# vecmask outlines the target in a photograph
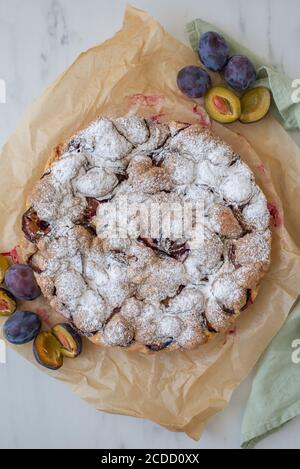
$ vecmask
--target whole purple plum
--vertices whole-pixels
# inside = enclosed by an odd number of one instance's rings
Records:
[[[25,264],[14,264],[6,271],[5,276],[5,283],[8,289],[17,299],[30,301],[35,299],[40,296],[41,292],[39,287],[34,276],[34,272],[30,266]]]
[[[200,39],[198,50],[199,57],[202,63],[209,69],[216,72],[222,70],[227,62],[229,55],[229,48],[223,36],[214,31],[210,31],[203,34]]]
[[[228,85],[236,91],[239,92],[243,92],[253,86],[256,80],[256,71],[254,66],[250,60],[246,56],[240,55],[235,55],[230,58],[224,70],[224,78]]]
[[[211,79],[207,72],[201,68],[197,66],[187,66],[183,68],[178,72],[177,79],[177,85],[183,94],[192,98],[199,98],[203,97],[211,86]]]

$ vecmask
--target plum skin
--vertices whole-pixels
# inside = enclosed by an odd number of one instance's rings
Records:
[[[235,55],[230,58],[224,70],[224,78],[227,84],[237,92],[241,92],[245,91],[255,84],[256,78],[256,71],[254,66],[250,60],[246,56],[240,55]]]
[[[181,92],[187,96],[193,98],[202,98],[211,86],[211,79],[207,72],[200,67],[191,65],[183,68],[178,72],[177,79],[177,85]]]
[[[12,293],[14,297],[20,300],[31,301],[35,299],[40,296],[41,292],[36,282],[34,275],[33,269],[29,265],[25,264],[14,264],[6,271],[5,276],[5,283],[8,290]]]
[[[199,57],[202,63],[209,69],[215,72],[221,71],[227,63],[229,56],[229,48],[223,36],[213,31],[208,31],[201,36],[199,43],[198,51]]]
[[[41,328],[41,321],[38,315],[32,312],[26,311],[17,311],[9,317],[5,323],[3,327],[3,333],[6,340],[11,343],[15,345],[22,345],[29,342],[33,340],[39,332]]]

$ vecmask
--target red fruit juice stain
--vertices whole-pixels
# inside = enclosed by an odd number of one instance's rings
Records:
[[[6,257],[10,257],[11,258],[13,263],[15,264],[20,262],[18,251],[18,247],[20,246],[15,246],[11,251],[0,253],[2,255]]]
[[[276,204],[277,203],[269,202],[267,204],[270,215],[273,222],[274,227],[278,228],[282,226],[283,224],[283,218]]]
[[[259,163],[261,164],[257,165],[257,168],[261,175],[262,174],[264,176],[266,175],[266,171],[265,167],[263,163]]]
[[[52,324],[50,320],[49,314],[47,310],[43,308],[37,308],[36,311],[36,313],[49,328],[53,327],[52,326]]]
[[[150,120],[153,122],[158,122],[161,118],[165,116],[166,115],[162,112],[159,113],[151,116],[150,115]]]
[[[228,336],[230,336],[235,337],[237,334],[237,328],[235,327],[233,327],[227,331],[228,332],[224,334],[224,339],[223,346],[227,344],[228,340]]]
[[[212,126],[212,122],[210,117],[203,107],[195,104],[194,106],[193,104],[192,112],[198,116],[199,116],[199,122],[201,126],[205,127],[210,129]]]
[[[146,106],[153,106],[160,105],[164,101],[164,97],[159,95],[145,95],[143,94],[140,93],[129,96],[129,101],[131,105],[137,105],[135,104]]]

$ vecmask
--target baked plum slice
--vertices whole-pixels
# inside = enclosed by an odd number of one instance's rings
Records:
[[[175,259],[182,262],[186,259],[190,251],[190,250],[186,242],[184,242],[172,241],[170,247],[168,251],[169,255]]]
[[[254,301],[257,294],[257,291],[254,291],[250,289],[247,289],[246,296],[246,303],[244,307],[240,309],[242,310],[240,311],[245,311],[248,307],[252,305]]]
[[[81,353],[82,349],[82,339],[78,332],[68,323],[57,324],[57,325],[53,327],[52,332],[53,334],[59,342],[61,346],[61,352],[65,357],[70,358],[76,358]]]
[[[22,221],[22,230],[25,236],[29,241],[33,243],[37,243],[41,238],[48,234],[52,230],[48,222],[40,220],[35,210],[31,207],[23,214]]]
[[[84,221],[88,223],[89,222],[96,216],[98,207],[100,205],[100,201],[97,200],[97,199],[89,197],[87,197],[87,205],[84,214]]]
[[[21,345],[27,343],[31,341],[36,337],[39,332],[41,328],[41,321],[38,315],[32,312],[26,311],[16,311],[13,315],[8,318],[3,327],[3,333],[6,340],[11,343],[17,345]]]
[[[10,292],[2,288],[0,288],[0,316],[9,316],[15,312],[17,307],[15,298],[14,297]]]
[[[7,288],[13,295],[16,299],[27,301],[31,301],[39,297],[41,293],[40,289],[35,279],[33,269],[29,265],[25,264],[15,264],[8,268],[5,274],[5,283]]]
[[[63,364],[63,355],[61,351],[61,345],[60,343],[51,331],[45,331],[38,334],[35,339],[33,345],[33,353],[35,358],[39,364],[47,368],[52,370],[56,370],[60,368]]]
[[[165,349],[171,345],[173,341],[173,339],[171,338],[169,338],[164,341],[158,342],[152,344],[148,344],[147,347],[150,351],[154,352],[158,352]]]
[[[146,238],[140,237],[137,239],[148,247],[154,250],[154,251],[158,251],[162,253],[179,261],[184,262],[188,255],[190,251],[190,249],[185,241],[172,241],[168,239],[161,241],[156,240],[158,239],[150,238]]]

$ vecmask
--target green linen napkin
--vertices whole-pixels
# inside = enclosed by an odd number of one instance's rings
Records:
[[[250,397],[247,404],[242,426],[242,448],[254,448],[257,443],[270,434],[278,430],[286,423],[300,414],[300,302],[298,302],[282,328],[274,339],[261,359],[252,387]]]
[[[230,48],[230,54],[245,54],[253,63],[257,70],[257,86],[265,86],[271,90],[273,95],[275,106],[273,106],[273,111],[277,119],[279,119],[283,126],[288,130],[300,129],[300,81],[294,81],[283,74],[264,64],[263,60],[258,57],[238,42],[234,40],[225,33],[215,26],[200,19],[196,19],[186,25],[186,29],[192,48],[197,52],[200,37],[204,32],[211,31],[216,31],[223,35],[227,41]]]

